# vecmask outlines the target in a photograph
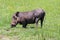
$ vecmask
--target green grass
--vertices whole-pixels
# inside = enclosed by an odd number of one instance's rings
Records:
[[[48,40],[60,40],[60,0],[0,0],[0,40],[8,40],[8,39],[11,40],[45,40],[43,39]],[[22,28],[22,26],[18,24],[16,28],[14,28],[10,29],[8,28],[10,28],[11,19],[13,14],[18,11],[22,12],[26,11],[30,11],[38,8],[43,8],[45,10],[46,14],[44,24],[42,29],[41,30],[40,26],[41,28],[40,23],[36,29],[35,24],[33,24],[27,25],[27,26],[26,30],[25,28]],[[8,29],[9,29],[10,30],[8,31],[6,30]],[[32,27],[33,27],[33,28],[32,29]],[[4,38],[5,38],[6,39],[4,39]]]

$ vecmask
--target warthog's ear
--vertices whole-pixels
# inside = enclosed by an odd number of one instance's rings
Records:
[[[19,12],[16,12],[16,16],[18,17]]]

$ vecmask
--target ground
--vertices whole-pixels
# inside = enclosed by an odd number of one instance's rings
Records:
[[[60,40],[60,0],[0,0],[0,40]],[[46,14],[43,27],[41,29],[40,20],[37,28],[35,25],[36,24],[31,24],[26,26],[28,27],[26,29],[24,28],[21,27],[23,26],[18,24],[15,28],[10,28],[11,26],[10,25],[12,17],[13,14],[18,11],[22,12],[26,11],[30,11],[38,8],[40,8],[45,9],[43,10],[47,13]]]

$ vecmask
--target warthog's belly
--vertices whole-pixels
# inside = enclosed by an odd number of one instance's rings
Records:
[[[34,20],[30,19],[32,20],[27,20],[23,22],[20,22],[20,24],[23,24],[24,22],[28,24],[34,24],[35,22],[35,20]]]
[[[35,20],[31,19],[32,20],[27,20],[27,24],[34,24],[35,22]]]

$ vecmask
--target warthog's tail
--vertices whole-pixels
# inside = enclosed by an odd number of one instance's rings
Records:
[[[45,15],[45,12],[44,12],[41,19],[41,29],[42,27]]]

